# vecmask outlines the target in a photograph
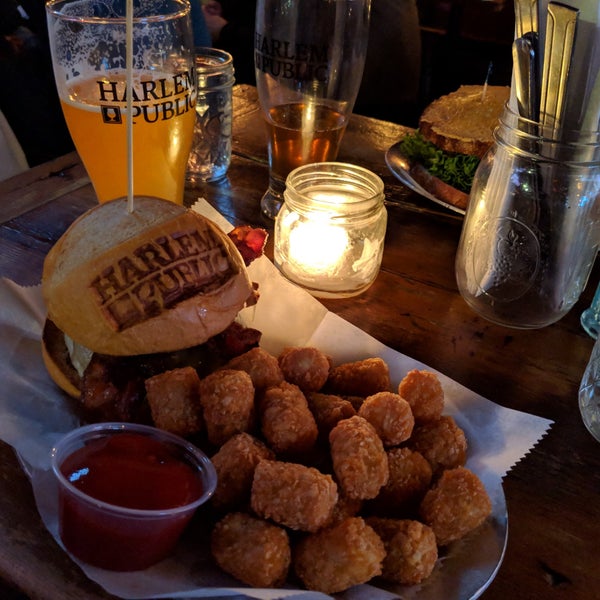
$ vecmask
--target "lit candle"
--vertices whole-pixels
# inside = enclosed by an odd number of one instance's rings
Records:
[[[349,242],[348,235],[342,227],[335,226],[326,221],[318,220],[299,223],[297,227],[291,229],[289,239],[289,255],[288,259],[295,269],[299,269],[315,274],[321,274],[334,273],[343,262],[343,258]]]
[[[274,251],[275,264],[288,279],[303,287],[317,297],[348,297],[360,293],[370,286],[377,274],[381,263],[387,218],[387,214],[383,204],[383,184],[380,178],[364,168],[341,163],[317,163],[300,167],[290,173],[287,180],[283,206],[276,220]]]

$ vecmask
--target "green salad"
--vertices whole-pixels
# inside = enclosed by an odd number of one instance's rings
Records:
[[[480,161],[479,157],[461,154],[450,154],[443,151],[427,140],[418,132],[404,136],[400,144],[401,149],[407,158],[423,165],[430,173],[451,186],[469,194],[475,172]]]

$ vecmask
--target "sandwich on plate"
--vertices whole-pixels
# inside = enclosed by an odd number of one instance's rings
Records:
[[[399,144],[400,151],[407,158],[411,177],[427,191],[437,198],[462,210],[466,208],[474,175],[480,160],[492,145],[494,130],[509,98],[510,88],[502,86],[478,85],[463,85],[457,90],[435,100],[425,108],[419,120],[418,131],[408,135]]]

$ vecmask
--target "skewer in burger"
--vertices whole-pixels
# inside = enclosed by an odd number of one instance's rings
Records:
[[[461,209],[466,209],[474,174],[481,159],[493,143],[493,134],[510,93],[510,87],[498,86],[463,85],[456,91],[440,97],[427,106],[420,117],[418,131],[405,137],[401,144],[401,151],[411,161],[410,175],[424,188],[438,198]]]
[[[214,223],[200,214],[168,201],[146,197],[135,197],[133,213],[129,211],[126,198],[98,205],[77,219],[52,248],[45,259],[42,280],[42,292],[48,313],[43,333],[42,346],[46,368],[56,383],[71,396],[80,399],[92,418],[148,421],[143,382],[156,373],[183,366],[193,366],[201,375],[258,344],[261,332],[243,327],[235,322],[239,310],[257,301],[257,294],[246,270],[247,264],[262,254],[267,232],[249,227],[236,228],[228,236]]]

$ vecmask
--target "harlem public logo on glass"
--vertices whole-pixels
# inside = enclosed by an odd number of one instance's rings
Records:
[[[329,50],[327,44],[319,45],[298,43],[267,37],[256,31],[255,36],[255,62],[256,68],[268,74],[279,78],[302,81],[313,81],[326,82],[328,78],[328,56]]]
[[[141,119],[147,123],[154,123],[160,121],[166,121],[185,114],[195,106],[195,95],[196,83],[193,69],[165,77],[146,79],[140,77],[138,81],[134,81],[132,88],[132,114],[134,122]],[[96,93],[101,109],[102,121],[106,124],[114,124],[119,125],[125,123],[124,115],[127,98],[127,91],[125,81],[121,78],[108,80],[95,80]]]

